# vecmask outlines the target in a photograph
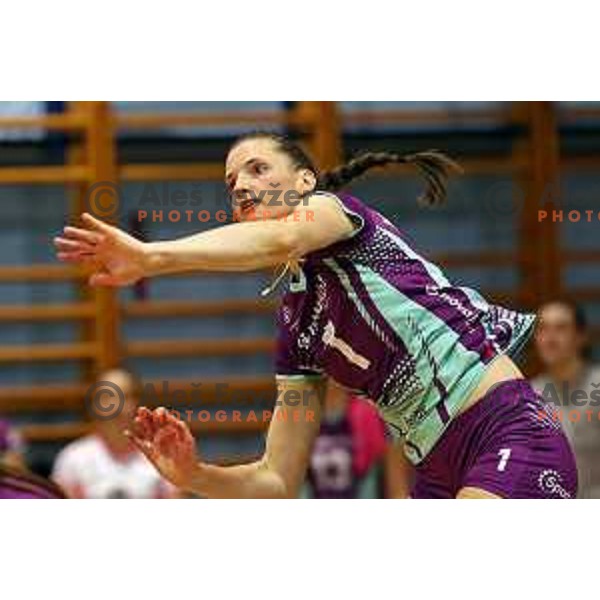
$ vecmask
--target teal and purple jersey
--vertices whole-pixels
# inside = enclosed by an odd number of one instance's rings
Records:
[[[299,272],[291,279],[278,313],[279,334],[277,348],[276,371],[278,378],[329,377],[348,389],[372,399],[377,405],[383,417],[404,441],[408,458],[416,465],[425,458],[481,380],[489,364],[501,354],[514,354],[529,337],[535,317],[490,304],[473,290],[451,284],[439,268],[415,252],[398,229],[383,216],[354,197],[344,194],[323,194],[327,199],[338,202],[357,227],[351,237],[306,256]]]

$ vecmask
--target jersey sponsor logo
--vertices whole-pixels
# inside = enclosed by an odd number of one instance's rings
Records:
[[[344,355],[349,362],[366,371],[371,365],[371,361],[366,358],[355,351],[342,339],[336,336],[336,332],[334,324],[329,320],[323,332],[322,340],[324,344],[333,348],[334,348]]]
[[[432,296],[436,296],[447,303],[454,308],[461,314],[463,315],[468,322],[476,320],[479,316],[479,311],[468,308],[458,299],[446,292],[440,290],[439,286],[433,285],[426,285],[425,290],[428,295]]]
[[[307,350],[312,347],[314,338],[318,335],[320,322],[322,314],[327,310],[329,303],[327,295],[327,286],[325,280],[321,275],[317,275],[316,280],[316,286],[315,301],[310,314],[308,325],[304,331],[298,335],[297,342],[298,347],[302,350]]]
[[[500,320],[494,327],[490,337],[491,337],[499,350],[503,350],[508,347],[512,338],[513,334],[513,326],[509,321],[505,320]]]
[[[289,306],[284,306],[282,310],[282,314],[283,322],[288,326],[291,322],[292,316],[292,312]]]
[[[310,336],[306,333],[303,333],[298,336],[298,342],[297,340],[298,346],[299,348],[305,350],[309,349],[311,346],[311,340]]]
[[[571,499],[572,497],[570,493],[563,487],[563,480],[560,474],[554,470],[548,469],[541,472],[538,478],[538,484],[541,490],[548,495],[556,495],[564,499]]]

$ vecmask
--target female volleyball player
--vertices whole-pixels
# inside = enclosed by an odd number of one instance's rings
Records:
[[[165,409],[140,409],[131,436],[162,474],[177,485],[206,497],[295,497],[303,481],[312,445],[319,428],[319,414],[326,376],[349,389],[375,400],[385,420],[397,431],[417,475],[412,497],[453,498],[567,498],[576,496],[576,472],[572,453],[561,428],[509,358],[528,338],[535,317],[490,305],[476,292],[450,284],[440,269],[416,253],[393,224],[352,196],[338,191],[371,168],[394,163],[414,164],[429,184],[423,201],[433,204],[444,200],[446,178],[453,163],[436,151],[404,156],[391,153],[367,153],[322,176],[301,148],[287,139],[267,134],[253,134],[235,142],[226,160],[226,180],[237,205],[238,220],[243,221],[175,241],[144,243],[88,215],[82,216],[86,228],[68,227],[55,241],[59,260],[93,265],[92,285],[126,285],[152,275],[197,270],[247,271],[285,264],[291,276],[278,313],[279,330],[276,370],[279,397],[260,462],[224,468],[205,464],[196,456],[194,440],[188,428]],[[276,190],[280,199],[302,198],[272,206]]]

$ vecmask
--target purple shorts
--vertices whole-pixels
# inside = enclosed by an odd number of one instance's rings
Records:
[[[454,420],[425,460],[416,467],[416,479],[412,494],[412,498],[454,498],[463,487],[478,488],[505,498],[564,499],[577,497],[577,471],[573,453],[552,406],[544,401],[524,379],[503,382],[487,393],[485,397]]]

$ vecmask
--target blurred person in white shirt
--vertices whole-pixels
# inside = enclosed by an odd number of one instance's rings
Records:
[[[174,497],[175,493],[174,488],[160,476],[147,459],[132,444],[124,434],[138,405],[141,386],[130,372],[123,369],[115,369],[101,375],[96,385],[110,389],[111,384],[122,392],[120,401],[114,391],[112,400],[104,399],[104,403],[109,406],[117,402],[122,402],[122,408],[111,418],[96,418],[93,433],[71,443],[60,452],[55,462],[52,478],[72,498],[92,498],[96,499],[115,498],[161,498]]]
[[[532,381],[534,388],[557,409],[564,429],[574,449],[578,470],[580,498],[600,498],[600,365],[593,365],[589,359],[586,315],[579,306],[567,299],[559,299],[544,304],[539,311],[539,323],[535,338],[537,352],[543,366],[543,372]]]

